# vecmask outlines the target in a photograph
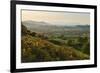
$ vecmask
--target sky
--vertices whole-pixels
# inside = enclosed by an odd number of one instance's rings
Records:
[[[31,20],[32,21],[47,22],[53,24],[59,24],[57,25],[68,24],[74,24],[72,25],[76,24],[80,24],[84,25],[88,24],[89,26],[90,22],[90,13],[80,13],[76,12],[78,13],[74,12],[64,12],[66,11],[62,12],[56,11],[57,12],[51,11],[41,11],[27,10],[22,10],[22,14],[21,12],[22,17],[22,21],[26,21]]]

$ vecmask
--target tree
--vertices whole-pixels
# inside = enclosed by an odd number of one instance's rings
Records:
[[[82,52],[87,54],[90,55],[90,43],[88,42],[84,44],[82,48]]]

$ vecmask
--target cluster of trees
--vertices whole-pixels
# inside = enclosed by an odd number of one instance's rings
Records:
[[[37,62],[52,61],[56,61],[71,60],[80,60],[89,59],[89,55],[83,53],[79,51],[72,47],[70,47],[70,46],[74,46],[76,45],[71,43],[73,42],[71,40],[67,42],[70,44],[68,44],[69,46],[67,47],[64,45],[58,45],[61,43],[57,44],[59,42],[56,42],[56,44],[51,41],[45,39],[41,36],[38,36],[37,38],[37,34],[36,32],[32,32],[28,30],[27,29],[24,25],[22,25],[22,29],[21,44],[21,53],[22,51],[21,56],[21,61],[24,62]],[[85,48],[87,47],[88,48],[87,46],[82,46]]]
[[[85,36],[86,37],[76,37],[73,39],[67,40],[67,45],[72,47],[86,54],[90,55],[90,42],[89,37]]]
[[[54,38],[53,37],[48,40],[49,41],[55,44],[57,44],[57,45],[63,45],[68,47],[68,46],[74,48],[88,55],[90,55],[90,40],[89,40],[90,38],[86,35],[81,37],[66,37],[66,40],[64,36],[61,37],[59,38],[59,37],[57,37],[56,38],[55,37]],[[63,37],[64,37],[64,40]],[[62,38],[62,39],[61,38]]]

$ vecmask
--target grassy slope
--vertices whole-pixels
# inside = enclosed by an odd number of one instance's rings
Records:
[[[48,41],[38,37],[33,37],[29,35],[25,35],[27,36],[23,36],[22,39],[22,43],[23,47],[21,48],[24,48],[28,54],[29,49],[30,50],[29,54],[30,53],[26,59],[29,57],[30,57],[34,54],[35,55],[35,59],[38,59],[36,60],[31,60],[34,61],[50,61],[65,60],[80,60],[89,59],[89,56],[85,54],[84,54],[81,52],[73,48],[69,47],[62,46],[58,45],[56,45]],[[40,54],[41,58],[39,56]],[[27,63],[27,60],[26,61]]]

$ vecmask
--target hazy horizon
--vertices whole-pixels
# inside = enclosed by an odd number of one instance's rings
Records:
[[[38,11],[26,10],[22,10],[22,21],[33,21],[42,22],[46,22],[52,24],[56,24],[54,25],[58,24],[57,25],[69,24],[74,25],[78,24],[83,25],[90,25],[90,14],[88,13],[83,13],[69,12],[61,12],[47,11]]]

